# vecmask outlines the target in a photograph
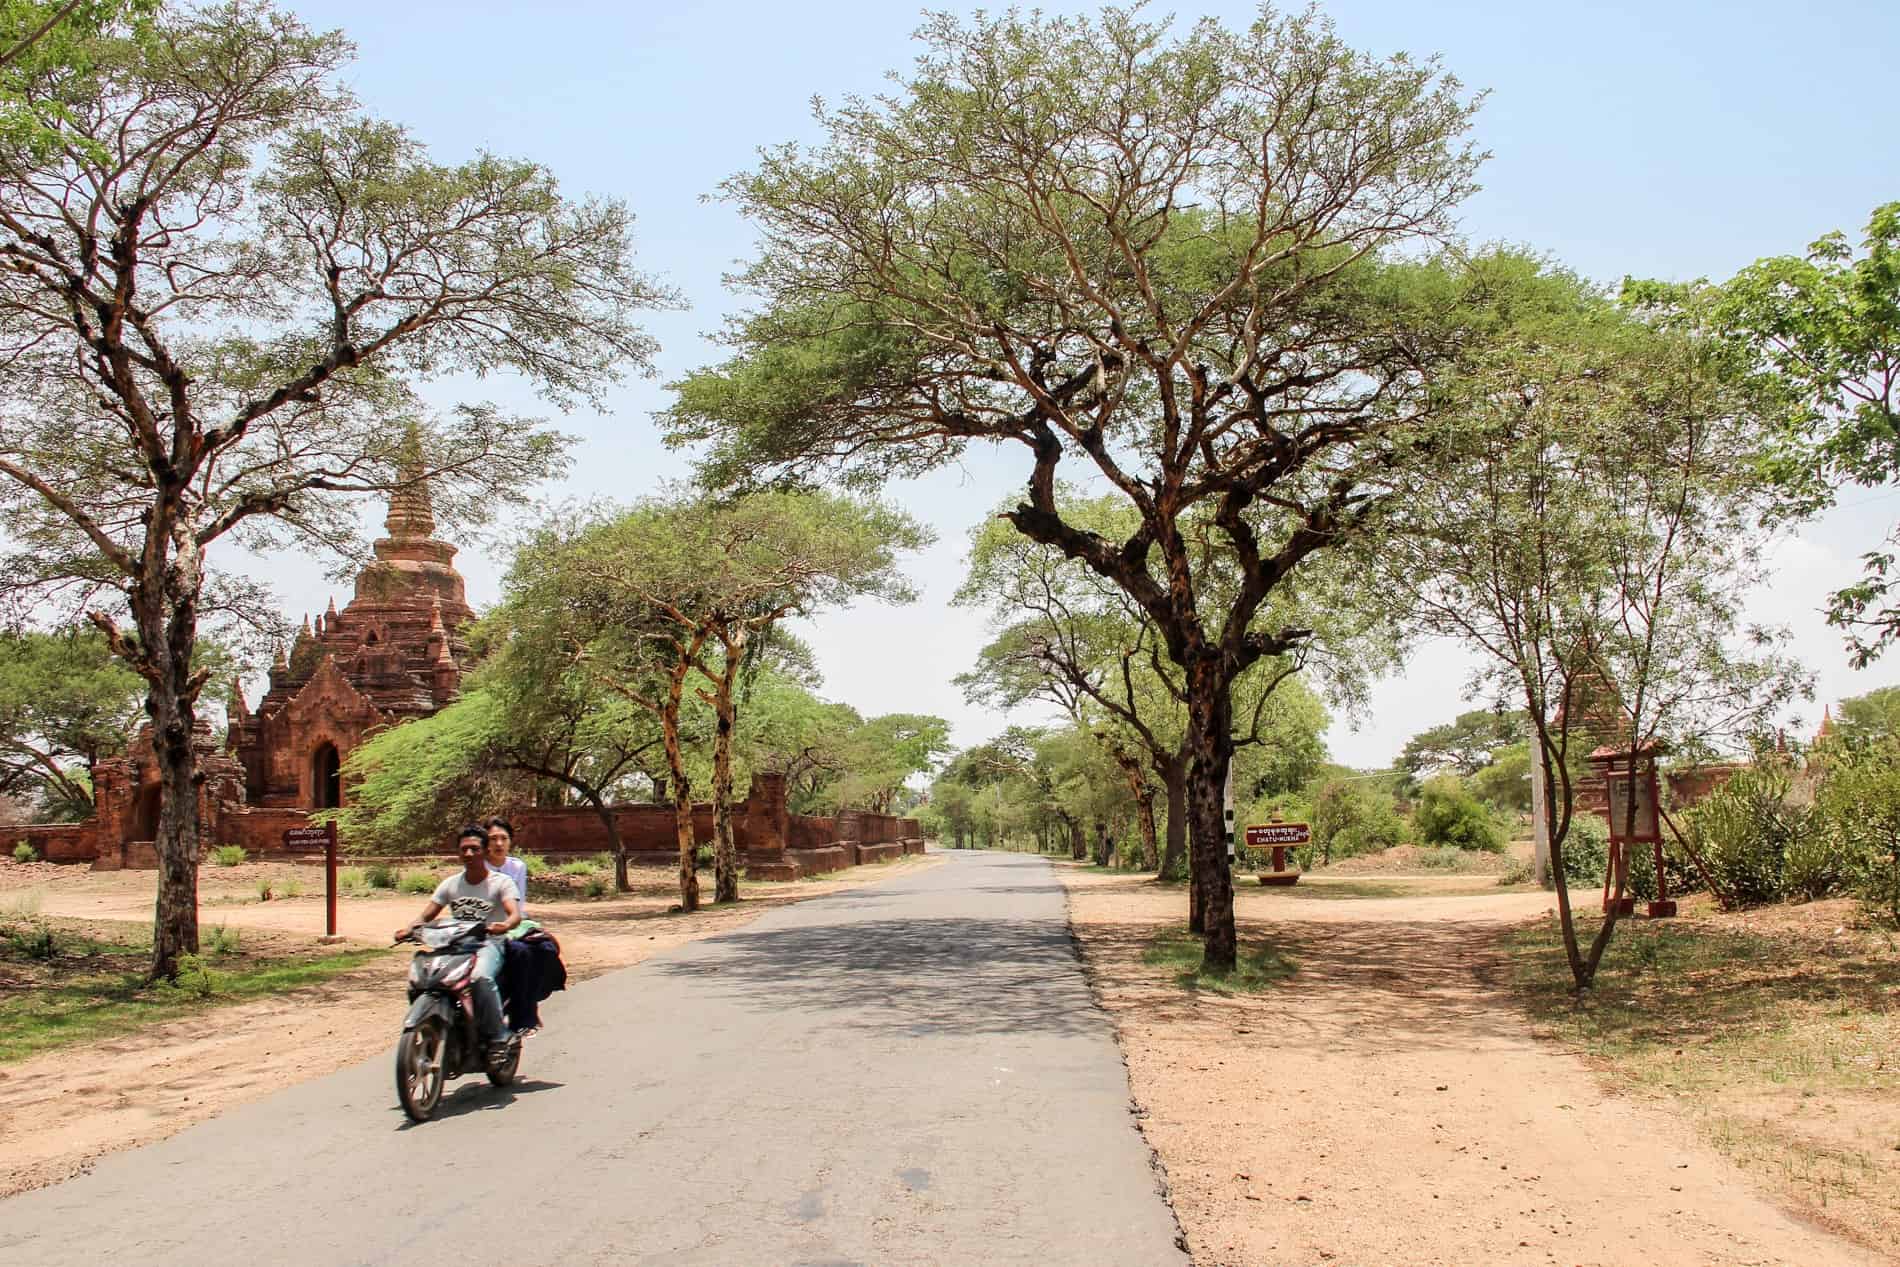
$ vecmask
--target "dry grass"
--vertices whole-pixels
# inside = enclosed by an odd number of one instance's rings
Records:
[[[1673,1101],[1723,1153],[1772,1184],[1803,1211],[1881,1250],[1900,1251],[1900,959],[1893,933],[1861,923],[1845,903],[1815,903],[1811,907],[1725,916],[1699,910],[1668,921],[1634,921],[1619,928],[1591,993],[1573,999],[1553,918],[1519,929],[1507,939],[1513,983],[1547,1033],[1578,1046],[1613,1079]]]

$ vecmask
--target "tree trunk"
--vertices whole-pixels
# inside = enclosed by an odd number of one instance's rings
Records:
[[[729,903],[738,901],[738,867],[732,820],[732,747],[735,719],[733,691],[745,642],[742,631],[737,637],[724,643],[725,658],[713,700],[717,719],[714,749],[713,813],[714,831],[715,903]]]
[[[681,906],[686,912],[698,909],[700,898],[696,869],[696,852],[689,785],[685,773],[678,731],[680,702],[687,665],[682,661],[672,673],[666,707],[662,711],[662,730],[670,774],[668,781],[673,805],[680,864],[679,878]]]
[[[1078,821],[1071,824],[1070,835],[1070,850],[1072,860],[1085,860],[1087,856],[1086,840],[1084,830],[1081,823]]]
[[[1187,674],[1189,723],[1186,747],[1190,757],[1187,784],[1187,810],[1190,833],[1191,886],[1197,899],[1204,943],[1204,969],[1221,974],[1233,970],[1237,953],[1232,878],[1225,847],[1224,791],[1233,745],[1231,731],[1231,698],[1213,656],[1194,663]]]
[[[1165,763],[1159,765],[1166,795],[1166,846],[1155,875],[1158,880],[1179,874],[1184,864],[1187,838],[1186,823],[1186,763],[1184,750]]]
[[[154,915],[152,979],[176,977],[179,956],[199,953],[197,885],[201,840],[198,790],[201,780],[192,743],[195,720],[195,699],[200,683],[194,679],[191,666],[196,638],[196,605],[201,575],[201,553],[193,542],[167,562],[151,561],[162,573],[134,586],[131,604],[138,633],[138,647],[129,647],[115,630],[107,629],[115,651],[143,672],[149,684],[146,708],[152,719],[154,753],[162,786],[154,841],[159,873]]]
[[[630,882],[625,844],[619,832],[614,813],[597,790],[585,787],[583,794],[594,807],[604,826],[612,854],[615,860],[615,892],[624,894],[630,891]]]

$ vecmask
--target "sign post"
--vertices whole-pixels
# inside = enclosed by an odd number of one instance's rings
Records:
[[[335,823],[331,821],[321,826],[307,826],[285,830],[283,838],[286,850],[298,854],[321,846],[325,855],[326,891],[326,930],[321,942],[334,943],[344,940],[337,934],[337,837]]]
[[[1648,903],[1647,913],[1655,918],[1677,915],[1677,905],[1668,892],[1661,833],[1656,744],[1652,741],[1638,746],[1633,759],[1627,751],[1606,746],[1591,753],[1588,760],[1606,784],[1606,805],[1610,840],[1602,909],[1608,914],[1618,889],[1624,889],[1618,914],[1633,914],[1635,898],[1626,891],[1630,847],[1648,844],[1652,847],[1657,889],[1657,899]]]
[[[1297,883],[1300,873],[1287,869],[1286,856],[1289,848],[1310,843],[1310,825],[1303,823],[1272,823],[1260,825],[1249,825],[1245,830],[1245,839],[1250,849],[1267,848],[1271,850],[1272,871],[1259,873],[1259,884],[1266,886],[1289,886]]]

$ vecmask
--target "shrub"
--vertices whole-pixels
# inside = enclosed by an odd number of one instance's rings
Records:
[[[1505,841],[1489,810],[1467,791],[1455,776],[1443,775],[1430,780],[1424,785],[1414,816],[1414,823],[1423,844],[1502,853]]]
[[[1497,882],[1499,886],[1512,886],[1530,883],[1534,878],[1534,869],[1529,859],[1513,858],[1499,876]]]
[[[1308,865],[1315,856],[1324,864],[1334,860],[1390,848],[1400,843],[1404,835],[1403,823],[1393,811],[1388,797],[1362,783],[1333,779],[1322,786],[1313,799],[1311,845],[1301,863]]]
[[[1817,792],[1815,819],[1836,844],[1840,876],[1863,902],[1884,912],[1900,924],[1900,739],[1887,736],[1870,739],[1851,739],[1832,746],[1823,756],[1827,769]]]
[[[531,853],[523,853],[516,855],[523,863],[527,876],[532,879],[547,874],[551,869],[550,865],[544,856]]]
[[[593,875],[598,869],[591,859],[579,859],[562,864],[558,869],[560,874],[570,876],[584,877]]]
[[[272,882],[268,877],[257,880],[256,889],[259,901],[269,902],[274,897]]]
[[[337,884],[340,892],[355,893],[367,887],[367,881],[364,869],[357,867],[348,867],[337,870]]]
[[[695,851],[695,869],[702,870],[710,868],[714,865],[714,854],[713,847],[709,844],[700,844]]]
[[[38,860],[38,854],[30,843],[24,840],[19,840],[12,850],[12,856],[16,862],[25,863],[30,863]]]
[[[584,888],[585,895],[590,898],[598,898],[604,896],[608,889],[607,880],[597,875],[592,875],[587,881]]]
[[[1467,855],[1465,851],[1455,846],[1441,846],[1419,850],[1417,857],[1418,864],[1428,869],[1441,870],[1457,870],[1465,864]]]
[[[1602,883],[1607,865],[1609,836],[1607,825],[1597,813],[1575,808],[1562,846],[1564,876],[1570,885],[1593,882]]]
[[[202,998],[208,998],[214,991],[216,982],[208,965],[201,955],[185,954],[178,957],[176,977],[167,983],[168,987]]]
[[[397,872],[386,864],[370,864],[364,871],[365,881],[371,889],[395,889],[397,884]]]
[[[7,942],[15,952],[34,960],[51,960],[58,956],[62,948],[62,940],[54,928],[43,920],[37,920],[23,926],[10,928],[6,932]]]
[[[1704,856],[1716,884],[1741,905],[1758,905],[1779,900],[1786,891],[1784,873],[1789,844],[1808,830],[1811,808],[1790,802],[1791,773],[1786,763],[1767,756],[1731,776],[1720,789],[1690,808],[1684,815],[1686,830]]]
[[[304,886],[301,880],[293,878],[281,883],[278,887],[278,895],[289,899],[299,897],[304,893]]]
[[[600,871],[612,871],[615,866],[615,858],[611,852],[602,852],[591,856],[591,860]]]
[[[241,943],[241,934],[236,930],[229,929],[222,923],[207,930],[204,942],[207,953],[216,957],[223,957],[237,952]]]
[[[246,861],[247,853],[241,846],[233,845],[219,845],[213,852],[213,858],[218,865],[228,867],[240,865]]]
[[[431,873],[422,871],[403,871],[400,876],[396,886],[400,892],[414,894],[431,894],[437,886],[437,881]]]

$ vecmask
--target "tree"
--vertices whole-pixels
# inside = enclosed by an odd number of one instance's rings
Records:
[[[708,443],[701,474],[714,485],[820,470],[871,481],[951,462],[972,441],[1020,446],[1029,463],[1026,498],[1007,513],[1016,530],[1077,560],[1122,589],[1152,622],[1189,695],[1188,803],[1207,924],[1205,961],[1221,972],[1235,961],[1231,879],[1223,854],[1222,790],[1232,747],[1232,684],[1256,663],[1294,650],[1305,631],[1260,626],[1262,604],[1312,554],[1353,534],[1375,497],[1372,483],[1397,457],[1389,441],[1421,416],[1423,368],[1434,359],[1453,286],[1446,267],[1401,255],[1443,233],[1481,158],[1463,138],[1475,106],[1434,61],[1375,60],[1347,49],[1322,17],[1264,14],[1244,32],[1203,20],[1177,39],[1166,24],[1110,9],[1098,20],[1028,14],[928,19],[915,71],[887,96],[818,110],[823,144],[777,148],[722,188],[761,232],[761,254],[737,279],[761,301],[727,330],[732,359],[684,379],[666,421],[675,443]],[[1114,540],[1070,521],[1057,499],[1066,458],[1133,508],[1135,530]],[[1209,557],[1182,527],[1198,514],[1219,548]],[[1207,602],[1209,573],[1232,579],[1224,604]]]
[[[1625,285],[1632,299],[1693,312],[1715,332],[1745,342],[1756,367],[1777,391],[1780,414],[1770,465],[1783,498],[1777,512],[1801,516],[1831,505],[1840,483],[1882,487],[1900,476],[1900,253],[1900,201],[1877,206],[1869,218],[1858,257],[1844,233],[1832,232],[1812,243],[1804,257],[1778,256],[1757,261],[1717,288],[1636,282]],[[1864,555],[1866,578],[1832,596],[1829,621],[1847,631],[1854,667],[1865,667],[1900,635],[1900,606],[1894,602],[1894,553],[1886,548]]]
[[[67,128],[71,117],[61,100],[35,88],[37,82],[66,75],[85,75],[95,67],[97,42],[106,35],[147,37],[158,0],[0,0],[0,142],[46,153],[64,144],[84,142]]]
[[[1007,710],[1033,698],[1056,704],[1106,748],[1139,806],[1153,800],[1145,779],[1129,762],[1144,763],[1166,795],[1166,852],[1157,850],[1151,806],[1141,817],[1145,843],[1162,877],[1179,875],[1186,848],[1186,787],[1190,763],[1187,689],[1150,618],[1120,587],[1045,544],[1024,537],[1000,514],[972,531],[969,572],[953,601],[987,608],[997,637],[980,652],[976,668],[957,679],[970,700]],[[1326,720],[1322,711],[1310,732],[1278,724],[1290,717],[1279,692],[1301,693],[1296,674],[1312,670],[1350,696],[1388,645],[1351,585],[1330,585],[1326,568],[1310,565],[1299,582],[1280,586],[1266,606],[1272,627],[1300,626],[1313,632],[1289,653],[1260,663],[1232,685],[1234,748],[1269,750],[1288,768],[1313,758]],[[1065,518],[1109,538],[1134,532],[1134,514],[1114,498],[1083,499],[1061,489],[1057,499]],[[1221,577],[1203,576],[1203,589],[1216,604],[1225,601]],[[1200,906],[1190,889],[1190,928],[1201,930]],[[1183,529],[1205,543],[1202,523],[1190,518]]]
[[[1525,724],[1521,711],[1500,709],[1469,710],[1458,715],[1455,720],[1423,731],[1408,740],[1398,760],[1398,764],[1412,780],[1442,771],[1471,777],[1491,762],[1494,750],[1521,739]]]
[[[867,596],[903,601],[910,594],[896,564],[898,552],[919,547],[927,537],[909,516],[879,503],[814,492],[768,491],[725,502],[682,496],[651,499],[626,513],[599,511],[551,532],[538,551],[527,588],[561,628],[549,637],[602,685],[655,715],[665,747],[680,859],[681,905],[695,910],[699,902],[690,782],[679,728],[687,684],[695,675],[709,685],[699,695],[715,716],[712,774],[716,901],[737,901],[737,858],[731,821],[733,754],[741,670],[753,641],[788,616]]]
[[[0,633],[0,797],[33,797],[48,814],[62,820],[80,820],[92,812],[92,771],[98,760],[120,753],[136,727],[144,691],[142,680],[114,658],[103,637],[95,631],[76,629],[57,633]]]
[[[1879,688],[1861,695],[1841,700],[1834,727],[1844,739],[1874,739],[1889,736],[1900,736],[1900,686]]]
[[[1761,406],[1725,345],[1674,323],[1651,324],[1614,309],[1574,278],[1498,255],[1479,264],[1494,279],[1501,320],[1441,386],[1456,402],[1460,426],[1442,431],[1435,465],[1420,470],[1403,529],[1381,545],[1381,581],[1431,633],[1459,637],[1489,657],[1486,683],[1522,698],[1540,766],[1551,862],[1567,959],[1578,989],[1588,988],[1617,922],[1614,904],[1585,953],[1578,942],[1564,869],[1564,841],[1571,822],[1571,739],[1595,732],[1632,757],[1653,743],[1693,744],[1748,731],[1785,706],[1803,685],[1800,669],[1776,652],[1773,632],[1739,627],[1739,598],[1757,576],[1761,488],[1755,458]]]
[[[910,777],[933,770],[939,758],[950,751],[948,722],[933,715],[894,713],[868,718],[848,734],[843,745],[844,774],[830,787],[828,800],[837,808],[861,807],[875,813],[887,813]]]
[[[538,786],[552,785],[588,804],[600,818],[615,862],[617,892],[630,890],[625,844],[613,811],[618,794],[652,757],[662,740],[651,718],[576,666],[558,644],[559,626],[533,604],[533,592],[520,574],[536,557],[529,553],[510,570],[502,605],[470,632],[480,662],[462,696],[437,713],[381,731],[350,753],[342,771],[351,788],[350,804],[335,814],[340,828],[354,847],[404,851],[432,847],[456,827],[495,805],[529,800]]]
[[[252,546],[349,547],[358,532],[352,506],[336,494],[391,491],[429,480],[439,510],[466,518],[488,513],[556,463],[561,444],[532,421],[473,404],[421,440],[402,375],[515,370],[562,400],[589,396],[624,368],[647,365],[652,344],[630,324],[635,310],[665,297],[631,269],[624,206],[563,199],[545,168],[486,155],[455,165],[434,164],[401,128],[359,116],[336,80],[350,47],[257,0],[161,13],[149,39],[101,38],[90,69],[30,80],[25,108],[64,114],[61,146],[0,145],[0,318],[5,417],[0,429],[0,520],[19,546],[0,580],[13,594],[62,595],[89,612],[120,658],[146,681],[161,783],[153,972],[170,975],[179,954],[196,950],[197,772],[189,740],[204,676],[192,667],[201,618],[257,613],[257,589],[213,576],[209,550],[232,535]]]

